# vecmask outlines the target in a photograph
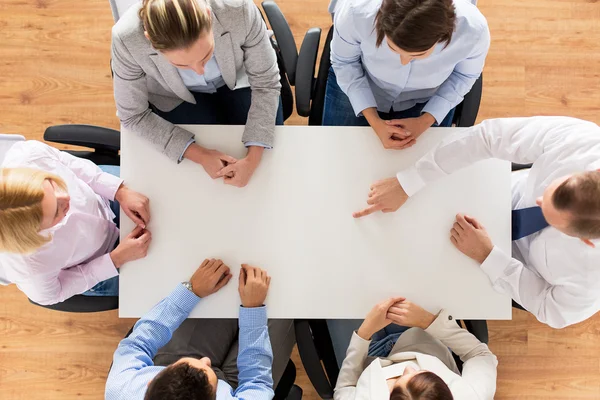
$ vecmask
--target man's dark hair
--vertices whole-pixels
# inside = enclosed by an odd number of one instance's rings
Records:
[[[210,383],[206,374],[203,370],[197,369],[186,363],[172,364],[159,373],[151,382],[146,392],[144,399],[147,400],[216,400],[216,391]]]
[[[552,202],[555,208],[561,211],[569,212],[571,219],[569,228],[573,234],[580,238],[587,239],[596,239],[600,238],[600,171],[589,171],[573,175],[560,184],[552,196]]]
[[[441,43],[449,44],[454,30],[456,17],[454,4],[452,0],[383,0],[382,5],[376,16],[375,25],[377,36],[377,48],[381,45],[385,37],[389,38],[396,46],[405,51],[414,53],[427,51],[436,44]]]
[[[396,387],[392,392],[390,396],[390,400],[453,400],[453,396],[449,388],[441,378],[432,372],[426,371],[414,375],[408,382],[406,389]]]

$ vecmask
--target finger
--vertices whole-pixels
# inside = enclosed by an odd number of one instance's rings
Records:
[[[241,187],[241,185],[240,180],[235,177],[225,177],[224,179],[224,183],[229,185],[237,187]]]
[[[128,208],[123,208],[124,211],[127,216],[138,226],[145,229],[145,225],[144,221],[135,211]]]
[[[409,131],[404,128],[397,126],[393,126],[393,125],[388,127],[388,131],[391,135],[391,136],[393,140],[395,136],[395,140],[408,138],[412,135]]]
[[[406,299],[403,297],[392,297],[386,301],[386,306],[388,309],[393,305],[401,301],[403,301]]]
[[[150,217],[149,204],[147,201],[143,201],[143,202],[140,208],[137,212],[143,221],[144,225],[144,228],[150,221]]]
[[[242,266],[244,269],[246,276],[251,278],[255,276],[254,268],[255,270],[255,268],[247,264],[242,264]]]
[[[451,236],[450,239],[454,246],[458,248],[458,243],[457,239],[453,236]]]
[[[465,221],[472,225],[477,229],[484,229],[482,224],[476,219],[472,217],[465,215],[464,214]]]
[[[206,267],[206,266],[210,261],[210,259],[205,259],[202,263],[199,268],[201,268]]]
[[[151,239],[151,235],[149,231],[146,231],[135,240],[137,240],[141,243],[143,244],[147,242]]]
[[[229,274],[225,276],[217,283],[217,284],[215,287],[215,291],[217,291],[219,290],[227,284],[231,280],[232,276],[233,275]]]
[[[137,238],[141,234],[144,229],[138,225],[133,230],[128,236],[128,238],[133,238],[133,239]]]
[[[210,271],[213,268],[214,264],[216,261],[214,258],[211,258],[205,267],[206,269]]]
[[[456,215],[456,221],[463,229],[464,230],[470,229],[472,226],[464,217],[464,215],[459,213],[459,214]]]
[[[457,222],[456,221],[453,225],[453,229],[457,230],[456,231],[461,233],[464,232],[464,228]]]
[[[459,233],[456,229],[452,228],[451,231],[452,236],[458,238],[456,239],[460,238],[460,234]]]
[[[246,273],[244,268],[242,268],[240,269],[239,278],[239,288],[242,289],[244,288],[246,280]]]
[[[232,175],[237,168],[238,167],[234,164],[230,164],[221,169],[217,172],[217,176],[221,177],[226,176],[232,176]]]
[[[214,272],[216,275],[221,276],[225,275],[229,273],[229,269],[225,264],[221,263],[220,265]]]
[[[392,139],[390,138],[387,142],[388,149],[392,149],[397,150],[401,149],[404,143],[404,140],[400,140]]]
[[[416,140],[415,139],[411,139],[411,140],[400,148],[402,151],[402,149],[406,149],[411,147],[416,144]]]
[[[270,287],[271,279],[271,277],[269,276],[267,276],[267,287]]]
[[[222,153],[219,155],[219,159],[228,163],[229,164],[233,164],[237,162],[238,160],[235,158],[226,154]]]
[[[382,209],[383,208],[380,204],[375,204],[360,211],[353,213],[353,217],[356,218],[360,218],[371,214]]]
[[[219,259],[216,259],[214,263],[212,265],[212,271],[216,271],[222,264],[223,266],[223,261]]]

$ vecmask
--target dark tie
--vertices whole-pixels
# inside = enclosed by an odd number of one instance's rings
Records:
[[[538,206],[531,207],[522,209],[512,210],[512,240],[514,241],[537,232],[549,226],[543,215],[541,208]]]

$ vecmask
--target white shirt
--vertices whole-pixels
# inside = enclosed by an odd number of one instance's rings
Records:
[[[515,175],[513,182],[513,210],[536,205],[535,201],[555,179],[579,172],[600,169],[600,127],[594,123],[567,117],[531,117],[488,120],[444,141],[418,161],[415,166],[397,174],[398,180],[408,195],[412,196],[431,181],[483,159],[496,158],[524,164],[533,163],[532,169]],[[577,238],[565,235],[553,227],[549,227],[512,243],[512,258],[495,247],[481,266],[497,291],[508,294],[541,321],[555,328],[560,328],[583,321],[595,314],[600,308],[600,241],[595,241],[596,248],[590,247]]]
[[[36,141],[26,141],[13,144],[2,164],[2,168],[12,168],[23,167],[39,169],[55,174],[65,181],[70,197],[70,208],[65,218],[54,227],[40,232],[44,235],[52,235],[52,240],[30,255],[10,253],[0,253],[0,264],[6,279],[15,284],[33,301],[45,305],[61,302],[77,294],[83,293],[102,281],[118,275],[117,271],[108,253],[113,249],[120,232],[113,221],[114,215],[108,202],[113,199],[122,182],[121,178],[102,172],[94,163],[73,156]]]

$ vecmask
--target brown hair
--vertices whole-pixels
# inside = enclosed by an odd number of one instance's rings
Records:
[[[409,379],[406,389],[399,387],[394,388],[390,396],[390,400],[453,400],[453,396],[449,388],[441,378],[432,372],[427,371],[416,374]]]
[[[150,383],[144,396],[144,400],[216,400],[216,391],[209,381],[208,377],[204,371],[193,367],[187,363],[177,363],[169,366],[159,373]]]
[[[375,23],[375,28],[377,35],[377,48],[383,41],[384,37],[388,38],[397,46],[406,52],[422,52],[428,50],[436,44],[441,43],[449,44],[454,30],[456,17],[454,4],[452,0],[383,0],[382,5],[376,16]]]
[[[560,184],[553,194],[552,199],[552,203],[556,209],[570,213],[572,219],[570,225],[570,230],[577,236],[584,239],[595,239],[600,238],[600,171],[588,171],[573,175]]]
[[[204,0],[144,0],[141,8],[139,11],[139,16],[142,21],[145,30],[153,47],[158,50],[172,50],[187,49],[204,34],[210,31],[212,24],[211,18]]]
[[[67,187],[64,181],[59,177],[42,170],[27,168],[5,168],[0,171],[0,251],[23,254],[31,253],[51,240],[51,236],[44,236],[39,233],[43,219],[42,200],[44,196],[43,184],[45,180],[51,180],[59,187],[66,191]]]

